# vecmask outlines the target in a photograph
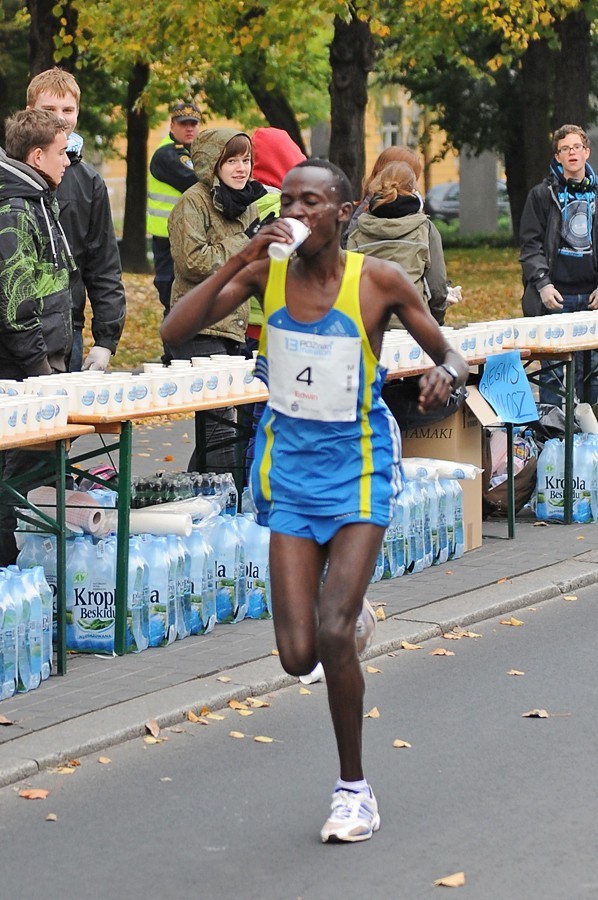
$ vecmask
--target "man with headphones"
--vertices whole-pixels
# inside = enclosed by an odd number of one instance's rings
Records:
[[[525,290],[522,301],[523,311],[526,316],[598,309],[598,230],[596,212],[597,183],[595,174],[588,162],[590,151],[588,136],[580,126],[566,123],[554,132],[552,142],[554,155],[548,176],[529,192],[522,215],[520,230],[520,259]],[[540,386],[540,402],[560,406],[563,398],[552,389],[562,382],[562,368],[549,371],[544,363]],[[591,378],[591,404],[598,402],[598,351],[592,351]],[[582,354],[578,353],[575,361],[577,399],[584,399]]]

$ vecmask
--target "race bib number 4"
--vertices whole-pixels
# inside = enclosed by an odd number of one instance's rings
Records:
[[[294,418],[325,421],[355,421],[357,417],[357,406],[361,349],[361,337],[303,334],[293,331],[268,326],[269,405],[275,410]]]

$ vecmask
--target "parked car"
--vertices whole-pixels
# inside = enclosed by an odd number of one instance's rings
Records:
[[[424,210],[431,218],[448,223],[459,218],[459,182],[448,182],[435,185],[431,187],[425,197]],[[506,182],[502,180],[497,180],[497,206],[499,215],[510,215],[510,210]]]

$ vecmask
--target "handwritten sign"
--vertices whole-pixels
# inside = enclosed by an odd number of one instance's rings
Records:
[[[522,424],[536,420],[538,416],[537,409],[518,351],[515,350],[489,356],[486,361],[482,378],[479,384],[479,391],[501,419],[505,422],[517,424]]]

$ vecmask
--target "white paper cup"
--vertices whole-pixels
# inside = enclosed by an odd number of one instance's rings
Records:
[[[284,221],[290,225],[293,232],[293,243],[273,242],[268,247],[268,254],[271,259],[282,260],[289,258],[302,243],[303,243],[310,233],[310,229],[301,221],[290,217],[285,217]]]
[[[189,390],[189,396],[191,404],[196,404],[204,398],[205,380],[204,373],[198,370],[193,369],[191,376]]]

